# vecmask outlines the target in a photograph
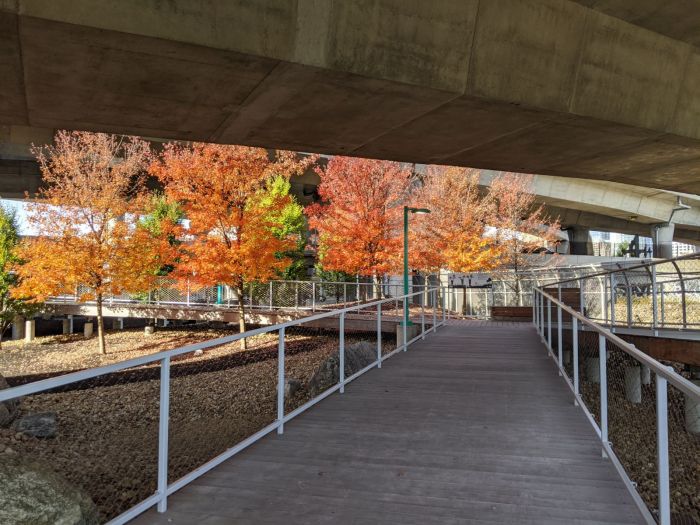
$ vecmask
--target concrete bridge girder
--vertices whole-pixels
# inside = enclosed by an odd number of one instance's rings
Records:
[[[3,80],[0,102],[0,124],[110,131],[188,140],[204,140],[300,150],[602,179],[694,193],[700,190],[700,95],[695,88],[700,80],[700,53],[690,40],[691,30],[677,35],[648,16],[628,23],[610,1],[520,0],[413,2],[394,0],[357,0],[349,3],[326,0],[273,0],[220,2],[210,10],[186,1],[13,0],[0,2],[0,76]]]

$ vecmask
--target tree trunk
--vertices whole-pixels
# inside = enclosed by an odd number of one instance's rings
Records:
[[[102,308],[103,302],[103,298],[102,293],[97,293],[96,296],[97,322],[98,335],[99,349],[100,354],[106,354],[106,350],[104,328],[104,321]]]
[[[375,288],[376,300],[381,300],[382,298],[382,287],[381,276],[377,275],[375,275]]]
[[[242,279],[240,279],[236,287],[238,298],[239,329],[239,333],[244,333],[246,330],[245,312],[244,295],[244,283]],[[240,340],[240,345],[243,350],[247,349],[247,343],[245,338]]]

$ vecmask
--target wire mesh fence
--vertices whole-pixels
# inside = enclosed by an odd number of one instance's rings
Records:
[[[403,296],[322,313],[278,325],[256,329],[92,369],[72,373],[0,391],[0,406],[19,401],[19,424],[10,431],[0,430],[0,451],[28,461],[43,460],[55,475],[63,477],[82,489],[100,521],[114,520],[118,525],[154,505],[165,505],[168,491],[177,489],[275,429],[281,434],[286,421],[338,389],[342,392],[349,381],[374,367],[381,367],[381,361],[401,347]],[[435,327],[439,321],[436,290],[407,297],[406,304],[419,301],[408,310],[419,338],[421,328]],[[28,436],[31,431],[48,427],[52,435]],[[300,285],[298,296],[306,292]]]
[[[700,523],[700,393],[689,381],[700,387],[700,378],[691,378],[691,369],[679,363],[660,364],[608,332],[602,332],[587,320],[576,318],[563,306],[554,298],[538,294],[535,313],[535,323],[550,352],[588,412],[603,443],[608,445],[646,506],[661,523],[681,524]],[[664,482],[664,472],[670,481]],[[664,517],[664,508],[670,517]]]
[[[156,361],[148,366],[128,368],[61,387],[24,396],[17,401],[18,411],[12,427],[0,430],[0,448],[5,448],[4,458],[17,461],[18,475],[50,480],[56,475],[66,480],[89,498],[84,503],[84,515],[96,515],[100,522],[107,521],[153,494],[157,484],[158,430],[160,367]],[[62,481],[44,481],[60,487]]]

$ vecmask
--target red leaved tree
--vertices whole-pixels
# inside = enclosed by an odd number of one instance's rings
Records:
[[[310,228],[318,232],[318,247],[319,259],[324,269],[375,278],[377,296],[381,297],[381,275],[400,269],[402,250],[402,228],[403,206],[407,200],[412,178],[412,171],[400,163],[380,160],[337,156],[330,159],[327,166],[316,168],[321,180],[318,190],[322,201],[306,208]]]
[[[58,131],[53,145],[34,149],[41,168],[45,188],[40,191],[37,199],[31,201],[30,220],[38,236],[23,243],[18,256],[25,262],[16,268],[21,284],[16,290],[17,296],[30,296],[36,301],[44,301],[50,296],[73,292],[81,285],[84,290],[78,300],[95,300],[100,353],[105,353],[103,303],[105,295],[147,290],[154,285],[156,269],[169,261],[171,253],[166,236],[155,236],[138,225],[138,216],[144,203],[144,176],[149,157],[149,145],[136,138],[94,133]]]
[[[292,260],[280,254],[294,249],[296,239],[278,235],[278,231],[283,228],[281,213],[290,202],[290,197],[271,190],[273,180],[280,177],[288,179],[291,175],[300,174],[315,161],[315,157],[300,158],[292,152],[277,152],[273,159],[264,148],[196,143],[191,145],[167,144],[159,160],[151,164],[150,171],[164,184],[167,197],[180,205],[189,223],[177,266],[171,275],[201,287],[223,284],[228,285],[237,292],[240,332],[246,331],[244,296],[244,284],[250,281],[267,281],[288,266]]]

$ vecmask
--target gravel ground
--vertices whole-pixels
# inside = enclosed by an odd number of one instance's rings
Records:
[[[41,459],[89,494],[98,506],[104,520],[110,519],[154,493],[156,489],[157,440],[159,385],[157,365],[113,374],[75,390],[33,395],[22,400],[21,413],[56,412],[59,430],[55,438],[42,440],[0,429],[0,453],[17,453]],[[251,342],[251,348],[243,352],[236,343],[209,350],[199,357],[189,354],[173,364],[171,371],[169,481],[173,481],[274,421],[276,416],[277,334],[264,335]],[[108,333],[108,355],[99,356],[95,340],[86,341],[76,336],[41,338],[29,345],[14,343],[2,347],[2,369],[9,377],[38,372],[51,372],[100,365],[232,333],[224,330],[161,329],[156,335],[146,337],[140,330]],[[286,377],[298,379],[303,386],[287,402],[287,411],[297,407],[310,398],[305,385],[324,360],[338,349],[338,335],[310,330],[287,333]],[[346,343],[369,339],[369,334],[347,334]]]

